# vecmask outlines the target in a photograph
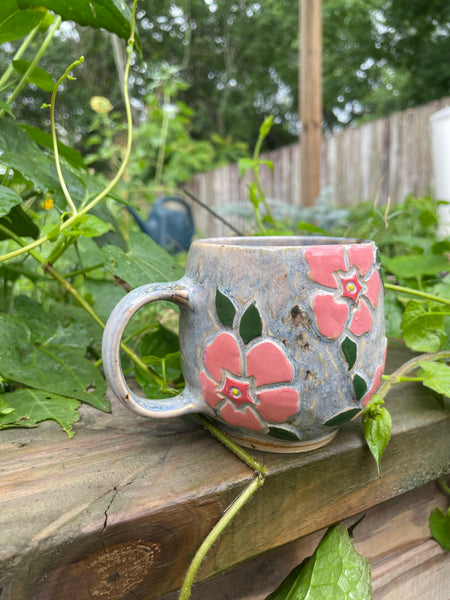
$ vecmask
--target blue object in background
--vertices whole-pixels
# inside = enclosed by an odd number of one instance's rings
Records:
[[[191,208],[183,199],[175,196],[171,198],[170,196],[158,198],[145,222],[132,207],[127,207],[143,232],[147,234],[159,245],[170,252],[174,253],[188,250],[190,246],[194,230],[194,226]],[[168,203],[177,203],[182,206],[181,210],[164,207]]]

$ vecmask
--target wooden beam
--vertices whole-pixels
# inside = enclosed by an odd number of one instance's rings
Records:
[[[300,68],[299,89],[301,132],[301,206],[313,206],[320,193],[321,142],[322,138],[322,31],[321,0],[299,0],[300,16]]]
[[[45,423],[37,429],[0,431],[0,584],[2,600],[95,600],[151,600],[180,587],[195,551],[235,497],[255,474],[191,418],[152,420],[139,417],[113,400],[111,416],[84,406],[81,421],[75,425],[76,435],[71,441],[55,424]],[[448,414],[435,402],[430,391],[415,383],[397,384],[386,402],[393,419],[392,437],[382,460],[381,478],[365,444],[360,421],[346,424],[329,445],[309,453],[280,455],[254,452],[269,472],[264,485],[240,513],[210,552],[198,575],[201,581],[251,558],[312,533],[438,478],[450,469],[450,447],[448,443]],[[388,354],[388,373],[411,357],[392,347]]]

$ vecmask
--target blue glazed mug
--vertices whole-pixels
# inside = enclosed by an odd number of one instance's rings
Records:
[[[332,439],[341,425],[359,414],[377,388],[383,371],[386,347],[382,288],[375,244],[370,241],[341,238],[302,237],[236,237],[198,240],[192,244],[188,255],[185,276],[177,282],[144,285],[127,294],[117,305],[108,319],[103,338],[103,361],[106,377],[114,393],[128,408],[145,417],[162,418],[200,412],[214,420],[236,441],[247,447],[276,452],[298,452],[320,447]],[[186,386],[182,393],[172,398],[161,400],[146,398],[130,390],[120,364],[120,343],[126,325],[141,307],[157,300],[171,301],[180,306],[180,348]]]

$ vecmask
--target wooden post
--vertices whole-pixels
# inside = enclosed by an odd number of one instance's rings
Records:
[[[313,206],[320,192],[321,139],[322,135],[322,33],[321,0],[299,0],[300,16],[300,58],[299,98],[300,102],[301,140],[301,206]]]

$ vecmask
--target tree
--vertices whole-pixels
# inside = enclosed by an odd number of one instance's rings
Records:
[[[144,99],[155,83],[155,76],[164,64],[179,69],[178,76],[189,84],[179,98],[194,111],[191,134],[198,139],[209,140],[214,133],[253,145],[257,137],[260,124],[269,113],[274,115],[274,124],[265,146],[273,148],[297,141],[298,130],[298,3],[272,0],[140,0],[138,14],[138,26],[142,48],[134,61],[130,87],[135,110],[144,117]],[[450,53],[450,37],[447,0],[415,0],[405,3],[400,0],[323,0],[323,110],[325,131],[331,131],[361,120],[375,118],[449,94],[450,66],[445,59]],[[89,98],[95,94],[106,95],[117,110],[123,109],[109,33],[66,23],[50,52],[43,55],[40,65],[45,69],[62,73],[70,62],[85,53],[86,61],[75,72],[79,83],[69,94],[60,94],[58,101],[59,116],[67,115],[78,128],[77,139],[82,143],[93,116],[89,106]],[[49,95],[34,87],[18,101],[22,104],[14,108],[18,119],[23,115],[37,123],[45,118],[39,108]],[[0,59],[7,63],[18,44],[10,43],[0,46]]]

